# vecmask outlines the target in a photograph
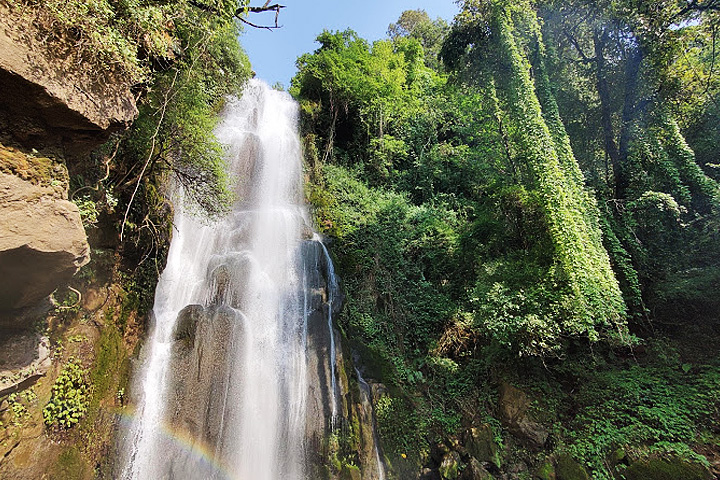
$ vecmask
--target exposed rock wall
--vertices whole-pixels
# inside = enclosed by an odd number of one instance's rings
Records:
[[[77,206],[68,200],[68,177],[64,161],[82,162],[89,152],[107,139],[111,132],[127,128],[137,116],[135,100],[126,81],[112,77],[110,64],[103,68],[98,63],[78,62],[75,40],[48,33],[28,9],[14,9],[0,2],[0,140],[6,146],[0,145],[0,327],[23,327],[25,322],[7,311],[32,308],[59,286],[65,285],[76,271],[89,261],[89,249]],[[51,153],[57,160],[41,157],[38,151]]]
[[[12,174],[0,173],[0,309],[4,311],[34,306],[58,287],[66,283],[78,269],[89,261],[89,248],[77,205],[67,200],[67,192],[63,187],[37,180],[33,182]],[[12,152],[17,157],[23,155],[19,152]],[[7,325],[9,320],[5,319],[1,324]],[[0,160],[6,160],[0,151]]]
[[[83,279],[72,276],[90,260],[90,250],[78,207],[68,199],[69,183],[68,171],[83,172],[90,153],[114,132],[128,127],[138,113],[127,82],[104,73],[112,70],[79,62],[74,40],[45,35],[36,20],[0,1],[0,193],[0,479],[57,478],[88,478],[102,462],[116,419],[103,409],[123,402],[115,393],[124,383],[126,357],[133,349],[141,326],[133,316],[120,286],[109,292],[116,260],[112,252],[104,252],[109,261],[89,266]],[[97,387],[87,430],[75,432],[58,441],[44,425],[42,408],[50,399],[52,385],[62,366],[71,357],[82,362],[85,367],[96,366],[105,389]],[[73,308],[52,309],[48,296],[56,289],[72,283],[84,296]],[[118,329],[122,328],[129,342],[125,344]]]
[[[127,128],[137,116],[135,100],[128,85],[120,79],[113,78],[106,72],[98,71],[97,65],[76,61],[72,39],[55,38],[51,43],[46,42],[47,37],[31,18],[25,17],[0,3],[0,92],[0,131],[6,142],[9,139],[28,148],[60,147],[67,153],[74,154],[90,150],[106,139],[110,132]]]

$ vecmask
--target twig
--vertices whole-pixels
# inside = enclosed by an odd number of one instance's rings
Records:
[[[122,243],[124,234],[124,230],[130,210],[140,186],[143,177],[154,153],[158,135],[164,119],[168,103],[169,103],[169,94],[172,90],[176,82],[180,72],[179,68],[175,73],[173,81],[170,87],[166,92],[164,102],[161,108],[161,115],[155,130],[151,139],[151,147],[146,161],[136,183],[135,188],[126,209],[121,227],[120,240]]]
[[[60,305],[57,302],[51,294],[51,301],[56,309],[63,310],[71,309],[77,307],[80,303],[82,299],[81,292],[70,286],[66,287],[77,295],[77,300],[74,304],[70,306],[66,306]]]

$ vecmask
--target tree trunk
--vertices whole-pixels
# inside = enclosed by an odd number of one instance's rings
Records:
[[[615,138],[615,134],[612,123],[612,107],[610,91],[607,80],[606,63],[604,55],[604,49],[607,38],[607,32],[600,29],[595,29],[594,36],[595,64],[596,64],[596,86],[600,100],[601,114],[601,118],[604,140],[604,148],[612,166],[615,182],[615,198],[618,198],[618,176],[623,170],[620,160],[620,156]]]
[[[644,57],[641,47],[637,46],[630,51],[626,62],[625,77],[625,89],[619,149],[618,168],[615,172],[615,196],[618,200],[626,198],[627,190],[630,184],[629,179],[628,164],[629,148],[631,139],[632,127],[636,119],[637,108],[636,108],[639,73],[641,64]]]

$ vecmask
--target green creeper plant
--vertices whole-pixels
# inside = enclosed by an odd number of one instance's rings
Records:
[[[495,33],[494,41],[500,66],[497,71],[505,76],[506,80],[496,79],[505,107],[517,125],[512,139],[527,164],[543,200],[550,235],[554,244],[557,280],[566,284],[571,294],[571,318],[560,320],[567,333],[587,336],[592,340],[599,340],[601,327],[612,326],[622,329],[624,324],[625,307],[617,281],[612,271],[607,253],[602,245],[597,212],[581,182],[581,176],[569,145],[569,141],[560,121],[552,96],[541,72],[538,91],[530,77],[530,61],[518,47],[513,20],[513,8],[505,2],[494,2],[492,10],[491,27]],[[537,22],[532,9],[526,8],[523,13],[529,17],[532,25]],[[547,113],[544,117],[537,91],[545,99]],[[536,27],[537,48],[542,49],[540,33]]]
[[[43,418],[47,427],[59,429],[68,429],[77,424],[87,411],[89,403],[89,387],[86,380],[87,371],[75,360],[71,359],[63,368],[52,387],[52,397],[43,410]]]

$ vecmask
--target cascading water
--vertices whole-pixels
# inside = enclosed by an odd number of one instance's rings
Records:
[[[307,478],[305,443],[309,426],[307,406],[310,376],[306,354],[308,342],[308,278],[303,266],[303,235],[308,232],[307,217],[302,202],[302,173],[300,147],[296,132],[297,107],[290,97],[253,79],[240,100],[231,102],[217,131],[218,140],[229,146],[229,171],[237,173],[240,199],[229,216],[207,225],[182,210],[182,191],[178,195],[175,231],[166,266],[158,284],[153,311],[155,324],[136,384],[138,392],[136,415],[124,434],[121,479],[208,479],[297,480]],[[329,354],[332,359],[332,416],[336,416],[335,352],[332,344]],[[335,340],[330,319],[331,344]],[[335,285],[327,285],[332,296]]]
[[[330,342],[330,357],[331,379],[331,427],[334,429],[337,416],[337,400],[338,392],[337,388],[336,355],[335,339],[332,315],[335,297],[337,293],[338,284],[333,265],[330,255],[326,247],[317,234],[313,237],[321,246],[327,267],[328,311],[327,315],[328,331]]]

